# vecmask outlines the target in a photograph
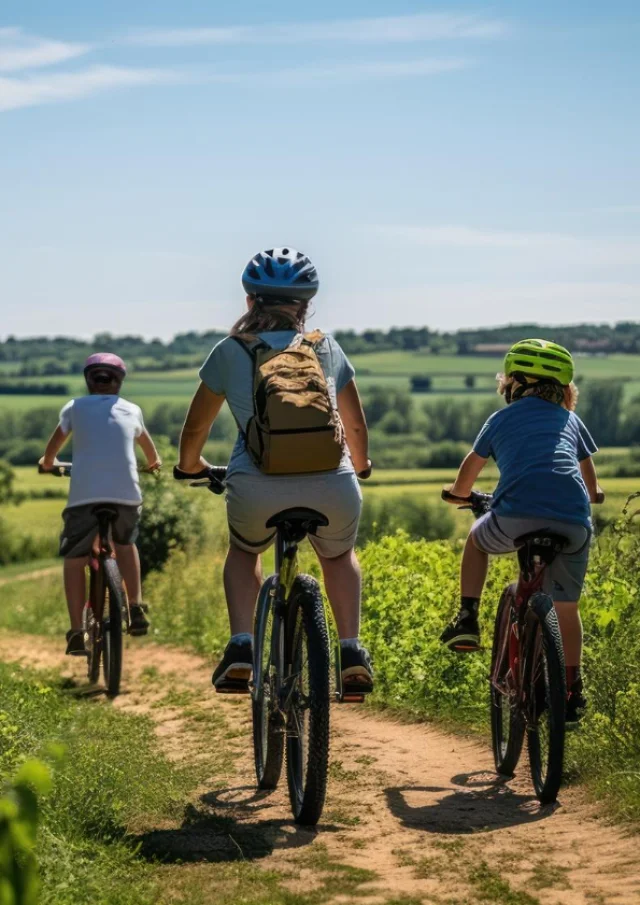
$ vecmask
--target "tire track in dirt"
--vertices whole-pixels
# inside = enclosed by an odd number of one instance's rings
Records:
[[[474,740],[445,734],[425,724],[404,724],[352,706],[332,707],[332,744],[329,792],[323,822],[315,832],[295,827],[290,816],[284,777],[279,790],[269,795],[255,794],[248,699],[214,695],[210,683],[211,666],[204,659],[182,650],[129,642],[125,655],[125,693],[112,704],[125,712],[145,714],[154,721],[159,742],[169,757],[210,774],[182,827],[159,827],[144,836],[142,847],[166,860],[209,864],[241,857],[282,874],[293,893],[321,887],[327,871],[339,867],[346,879],[327,888],[326,902],[361,902],[367,905],[404,901],[458,905],[486,902],[508,905],[637,905],[640,900],[640,859],[637,838],[603,822],[578,789],[563,790],[557,807],[541,807],[532,795],[525,762],[514,781],[497,780],[488,748]],[[0,634],[0,658],[39,668],[58,668],[83,684],[84,665],[62,655],[60,642],[37,637]],[[351,895],[347,881],[349,869],[359,878]]]

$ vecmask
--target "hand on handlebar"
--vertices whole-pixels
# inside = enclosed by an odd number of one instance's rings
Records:
[[[472,511],[477,518],[490,511],[491,506],[492,494],[471,490],[468,496],[460,496],[454,493],[448,488],[443,488],[441,494],[441,498],[450,504],[457,505],[459,509],[467,509]]]
[[[371,459],[367,459],[367,464],[365,468],[361,470],[356,472],[357,477],[361,480],[366,480],[371,477],[373,466]]]

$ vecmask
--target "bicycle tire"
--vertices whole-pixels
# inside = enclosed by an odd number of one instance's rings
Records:
[[[278,692],[276,680],[278,658],[281,665],[284,660],[283,622],[275,615],[273,590],[277,588],[277,576],[271,576],[264,583],[259,594],[254,621],[254,685],[252,693],[252,707],[254,762],[258,789],[271,790],[276,788],[280,778],[284,755],[284,722],[278,706]],[[274,638],[274,625],[277,633]]]
[[[524,740],[525,728],[524,720],[516,699],[511,699],[495,685],[506,684],[509,667],[509,635],[511,624],[511,609],[515,600],[516,584],[511,584],[502,592],[495,620],[490,679],[490,704],[492,743],[495,767],[498,774],[506,776],[513,776],[520,758]]]
[[[108,609],[106,603],[103,612],[102,630],[103,634],[103,672],[106,689],[109,696],[114,697],[118,695],[120,691],[122,673],[123,653],[123,624],[126,620],[126,612],[127,602],[122,580],[115,558],[106,558],[102,562],[108,599]]]
[[[566,704],[566,675],[563,645],[556,613],[551,596],[540,593],[533,596],[529,604],[531,614],[525,656],[526,660],[524,672],[527,692],[527,736],[531,775],[537,797],[542,804],[549,804],[556,801],[563,775]]]
[[[86,627],[86,635],[85,642],[88,652],[88,679],[91,684],[95,684],[99,681],[102,655],[103,651],[103,625],[102,621],[105,606],[106,588],[103,571],[99,568],[95,570],[92,564],[90,574],[90,612],[89,621]]]
[[[307,575],[298,575],[289,598],[286,639],[287,643],[287,680],[288,688],[286,712],[287,725],[286,750],[287,777],[290,801],[295,821],[299,824],[313,826],[321,817],[326,795],[329,755],[330,654],[328,633],[321,590],[315,579]]]

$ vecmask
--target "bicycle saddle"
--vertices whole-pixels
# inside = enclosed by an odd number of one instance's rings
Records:
[[[321,513],[313,509],[300,507],[294,507],[275,514],[266,522],[266,527],[283,530],[288,534],[296,536],[290,539],[300,540],[307,534],[315,534],[318,528],[328,526],[329,520]]]
[[[91,511],[99,518],[103,517],[111,521],[117,518],[119,513],[117,507],[107,504],[97,504]]]
[[[539,556],[545,564],[550,564],[554,559],[569,543],[569,539],[554,532],[542,530],[527,533],[515,539],[514,544],[518,550],[519,555],[522,554],[528,559],[534,556]]]

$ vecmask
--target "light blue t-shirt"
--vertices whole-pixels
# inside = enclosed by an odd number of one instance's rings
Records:
[[[581,475],[580,462],[597,452],[597,447],[589,432],[578,416],[558,405],[536,397],[525,397],[492,414],[483,427],[474,443],[474,451],[483,458],[494,458],[500,472],[500,479],[493,498],[492,508],[498,515],[516,517],[539,517],[590,525],[590,504],[587,490]]]
[[[241,431],[245,431],[249,420],[253,415],[253,363],[247,351],[234,338],[226,337],[214,347],[199,372],[200,379],[212,392],[224,396]],[[325,375],[333,404],[337,407],[337,394],[354,378],[355,371],[337,341],[328,334],[316,347],[319,361]],[[229,464],[229,473],[261,474],[246,450],[242,433],[239,433]],[[285,349],[298,334],[293,330],[264,332],[257,335],[273,349]],[[337,473],[353,470],[351,460],[346,452]]]

